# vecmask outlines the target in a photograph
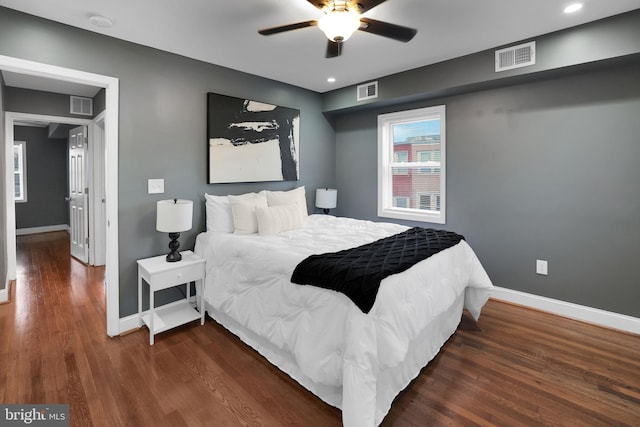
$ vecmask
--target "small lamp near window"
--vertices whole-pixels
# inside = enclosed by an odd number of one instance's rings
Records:
[[[323,209],[323,214],[328,214],[331,209],[337,206],[337,189],[322,188],[324,189],[316,189],[316,197],[315,206]]]
[[[178,240],[181,232],[191,230],[192,224],[193,202],[189,200],[174,199],[170,200],[162,200],[157,202],[157,216],[156,227],[157,231],[169,233],[169,237],[171,240],[169,244],[170,251],[166,257],[167,262],[175,262],[180,261],[182,257],[178,250],[180,244]]]

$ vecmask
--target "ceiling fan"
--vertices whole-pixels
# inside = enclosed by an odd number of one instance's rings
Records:
[[[322,11],[323,15],[317,20],[311,20],[260,30],[259,34],[266,36],[303,28],[317,26],[324,32],[328,39],[326,54],[327,59],[341,55],[343,43],[357,30],[358,30],[404,42],[410,41],[417,33],[416,29],[411,28],[363,17],[364,13],[386,1],[387,0],[353,0],[343,1],[321,0],[306,0]]]

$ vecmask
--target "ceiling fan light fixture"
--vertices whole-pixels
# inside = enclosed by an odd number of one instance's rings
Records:
[[[345,9],[346,10],[332,10],[321,17],[318,22],[318,26],[325,34],[329,40],[336,42],[345,42],[360,26],[360,20],[357,14]]]

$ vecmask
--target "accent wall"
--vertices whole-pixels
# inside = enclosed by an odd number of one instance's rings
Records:
[[[167,236],[155,230],[156,201],[176,197],[194,200],[193,230],[181,234],[181,248],[192,248],[197,234],[204,229],[204,194],[236,194],[264,189],[287,190],[305,184],[309,209],[313,212],[313,196],[315,187],[335,186],[335,149],[333,128],[323,114],[320,94],[274,81],[71,27],[0,7],[0,54],[115,77],[120,80],[119,141],[119,245],[120,317],[137,313],[137,267],[136,260],[161,254],[167,249]],[[243,97],[277,105],[283,105],[300,110],[300,181],[207,185],[206,100],[207,92]],[[147,179],[165,179],[165,193],[148,195]]]

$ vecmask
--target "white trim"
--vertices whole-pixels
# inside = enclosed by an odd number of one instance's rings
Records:
[[[69,225],[65,224],[61,224],[57,225],[44,226],[36,227],[32,227],[16,229],[16,236],[23,235],[28,235],[35,234],[52,232],[57,231],[69,231]]]
[[[141,321],[142,317],[148,313],[148,309],[141,312],[141,316],[136,313],[119,319],[120,321],[120,329],[121,333],[128,333],[140,328],[145,324]],[[181,299],[182,300],[175,301],[165,304],[161,306],[156,306],[156,310],[161,307],[166,308],[183,304],[185,300]],[[195,303],[195,296],[191,295],[192,298]]]
[[[548,312],[562,316],[606,327],[620,330],[636,334],[640,334],[640,318],[630,316],[607,311],[549,298],[526,293],[518,291],[499,287],[495,287],[491,297],[495,299],[509,302]]]
[[[378,193],[377,213],[378,217],[399,219],[431,223],[446,224],[446,105],[441,105],[377,115],[378,173]],[[441,155],[439,176],[440,182],[440,194],[441,200],[440,211],[432,211],[415,208],[399,208],[393,206],[393,180],[394,176],[392,168],[397,167],[418,170],[425,167],[435,167],[431,162],[394,162],[394,155],[393,126],[403,124],[426,121],[440,119],[440,151]]]
[[[119,82],[117,78],[86,72],[0,55],[0,69],[16,73],[36,76],[105,88],[105,165],[106,221],[107,225],[106,246],[106,269],[105,273],[106,289],[106,313],[107,335],[112,336],[119,335],[119,265],[118,224],[118,140],[119,118]],[[14,193],[5,187],[4,192],[6,212],[5,237],[5,252],[7,259],[7,271],[8,279],[13,280],[16,275],[16,255]],[[10,126],[5,122],[5,130]],[[12,178],[6,181],[14,182]],[[5,138],[9,132],[5,131]],[[10,159],[6,158],[5,163]]]
[[[132,331],[141,327],[142,325],[138,316],[138,312],[134,314],[130,315],[119,319],[119,328],[122,333],[127,333]]]
[[[21,183],[22,199],[17,199],[13,196],[16,203],[28,203],[27,182],[27,164],[26,141],[18,141],[14,140],[14,151],[17,144],[20,148],[20,157],[21,169],[19,174],[22,182]],[[14,166],[14,185],[15,183],[15,164]]]
[[[91,219],[89,222],[89,234],[90,238],[89,255],[90,265],[101,266],[105,264],[105,234],[106,230],[105,217],[105,208],[103,200],[105,199],[105,182],[104,156],[105,152],[104,143],[104,128],[105,112],[103,111],[92,120],[92,124],[89,128],[92,143],[88,147],[89,155],[92,163],[90,180],[89,203],[89,212]]]
[[[10,286],[11,281],[7,278],[5,281],[5,285],[4,289],[0,289],[0,303],[3,303],[8,302],[9,298],[9,294]]]

